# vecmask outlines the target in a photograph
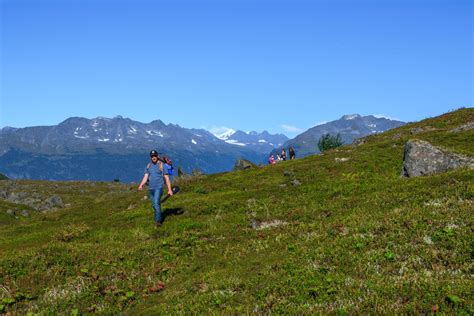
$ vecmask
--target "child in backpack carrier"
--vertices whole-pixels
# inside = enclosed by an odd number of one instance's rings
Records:
[[[174,167],[173,167],[171,159],[168,158],[170,157],[164,156],[163,155],[164,167],[167,169],[170,180],[174,179],[173,178],[173,175]]]

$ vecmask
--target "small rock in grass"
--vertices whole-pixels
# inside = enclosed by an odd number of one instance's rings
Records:
[[[402,134],[401,133],[397,133],[392,136],[392,140],[399,140],[402,136]]]
[[[251,227],[256,230],[260,230],[269,228],[281,226],[289,224],[287,222],[279,220],[275,220],[267,221],[260,222],[255,219],[251,219]]]
[[[250,224],[253,230],[254,229],[258,229],[259,225],[259,222],[255,219],[251,219],[251,223]]]
[[[251,169],[256,167],[256,165],[249,161],[245,159],[240,159],[238,160],[237,160],[234,166],[234,170],[236,171],[243,170]]]
[[[426,244],[431,245],[433,244],[433,242],[429,236],[424,236],[423,240]]]
[[[363,138],[358,138],[354,140],[352,144],[356,146],[359,146],[365,144],[366,140],[367,140],[366,137],[361,137]]]
[[[436,130],[436,128],[429,126],[425,126],[427,127],[416,127],[411,129],[411,131],[410,131],[412,135],[420,134],[420,133],[432,131]]]
[[[295,179],[291,181],[291,184],[294,186],[300,186],[301,184],[301,182],[299,180]]]
[[[7,191],[2,190],[1,192],[0,190],[0,199],[3,199],[4,200],[8,198],[9,194]]]
[[[294,175],[294,172],[289,170],[284,170],[283,174],[285,175],[283,176],[289,177]]]
[[[65,205],[64,204],[60,196],[55,195],[50,197],[46,200],[46,202],[50,207],[55,208],[64,208]]]
[[[29,217],[29,213],[28,210],[22,210],[21,213],[22,216],[25,217]]]

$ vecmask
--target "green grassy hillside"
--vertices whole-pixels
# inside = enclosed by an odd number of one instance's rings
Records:
[[[163,228],[154,230],[149,201],[143,199],[145,192],[137,192],[135,186],[107,183],[18,181],[8,189],[60,195],[68,208],[58,211],[44,213],[30,212],[31,216],[17,218],[7,214],[6,210],[21,210],[25,207],[0,201],[0,295],[3,312],[127,313],[132,314],[235,312],[250,313],[322,313],[335,312],[358,313],[473,313],[473,234],[474,170],[458,170],[435,176],[405,179],[400,178],[404,144],[409,139],[422,139],[457,153],[474,157],[474,130],[451,133],[451,129],[474,120],[474,109],[463,109],[370,137],[361,146],[346,146],[320,155],[261,168],[181,180],[182,193],[163,204],[166,216]],[[410,132],[416,127],[425,129],[414,135]],[[0,190],[8,185],[0,183]]]

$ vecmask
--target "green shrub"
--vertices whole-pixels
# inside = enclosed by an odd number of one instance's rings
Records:
[[[343,145],[342,139],[341,138],[339,133],[335,136],[329,134],[325,134],[319,139],[318,144],[318,149],[322,152],[327,151],[327,150],[339,147]]]

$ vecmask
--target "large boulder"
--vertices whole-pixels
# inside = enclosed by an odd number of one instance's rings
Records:
[[[411,140],[406,143],[404,153],[404,158],[401,176],[408,177],[412,177],[435,174],[445,172],[449,170],[463,167],[474,168],[474,159],[445,151],[434,146],[427,141],[417,140]]]
[[[237,160],[234,166],[234,170],[244,170],[254,168],[256,167],[256,165],[249,161],[244,159],[241,159]]]

